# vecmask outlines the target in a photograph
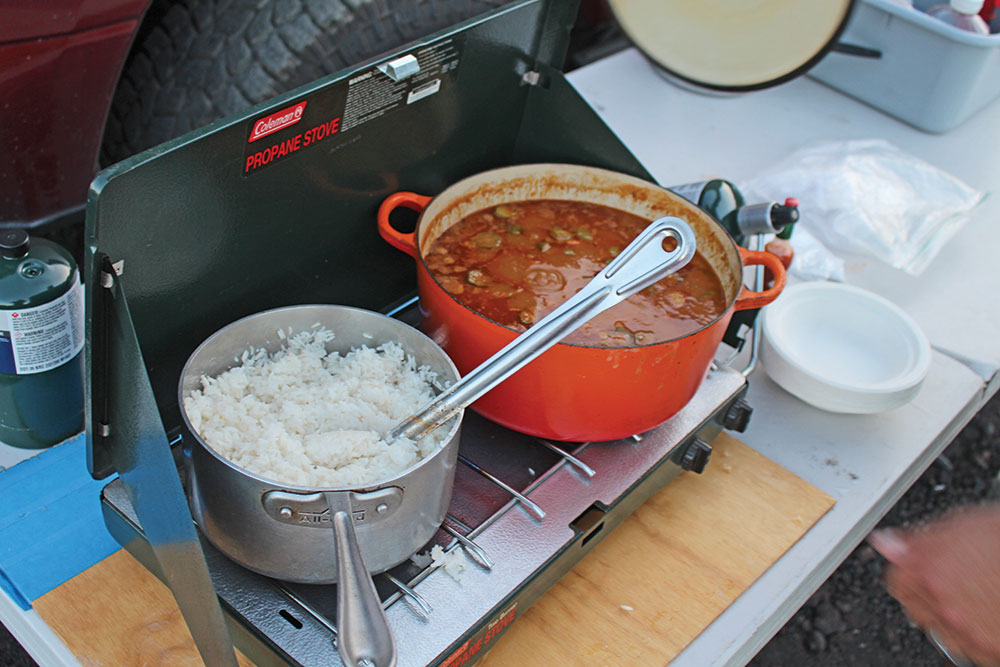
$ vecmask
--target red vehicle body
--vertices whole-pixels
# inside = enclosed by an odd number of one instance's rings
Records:
[[[125,58],[150,0],[3,0],[0,4],[0,188],[0,227],[35,227],[81,213],[88,188],[98,168],[98,154],[112,96]]]
[[[70,232],[69,243],[78,252],[82,236],[78,233],[89,186],[99,168],[292,89],[509,2],[505,0],[353,0],[349,2],[293,0],[0,0],[0,228],[41,228],[43,235],[58,228]],[[582,0],[583,15],[593,14],[600,0]]]

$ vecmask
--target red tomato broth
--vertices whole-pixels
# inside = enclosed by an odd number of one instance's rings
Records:
[[[578,291],[649,224],[650,220],[618,209],[586,202],[542,199],[501,204],[471,213],[441,233],[423,255],[428,269],[440,286],[469,308],[502,325],[520,331],[538,321]],[[715,321],[728,307],[725,290],[717,274],[700,252],[681,270],[594,318],[564,340],[581,346],[628,347],[663,342],[685,336]]]

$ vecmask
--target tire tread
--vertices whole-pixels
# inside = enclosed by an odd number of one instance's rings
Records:
[[[154,0],[123,73],[111,107],[102,149],[102,163],[106,165],[326,75],[503,4],[510,0],[295,0]]]

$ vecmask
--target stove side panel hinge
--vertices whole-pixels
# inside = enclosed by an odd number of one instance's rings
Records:
[[[99,480],[115,472],[108,441],[112,434],[110,411],[111,400],[110,395],[111,328],[112,324],[113,301],[116,297],[117,279],[124,270],[124,261],[113,262],[104,254],[97,263],[99,267],[96,277],[97,288],[93,290],[90,329],[91,334],[90,387],[90,417],[89,424],[91,441],[89,445],[88,462],[92,476]]]
[[[540,85],[542,78],[541,72],[534,70],[524,71],[521,77],[521,85],[532,86],[536,86]]]

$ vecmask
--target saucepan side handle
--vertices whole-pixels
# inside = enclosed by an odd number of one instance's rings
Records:
[[[786,270],[780,259],[770,252],[749,250],[738,246],[739,252],[744,266],[764,265],[774,275],[773,284],[768,288],[759,292],[751,290],[744,285],[734,305],[734,311],[760,308],[774,301],[784,288],[786,280]]]
[[[428,196],[421,195],[411,192],[397,192],[387,197],[380,205],[377,216],[378,230],[383,239],[391,245],[415,258],[419,257],[416,242],[416,232],[404,233],[398,231],[390,225],[389,216],[394,210],[400,207],[404,207],[422,213],[432,198]]]
[[[339,654],[347,667],[393,667],[396,662],[396,645],[369,571],[361,553],[354,527],[348,492],[325,492],[330,511],[338,562],[337,603],[337,646]]]

